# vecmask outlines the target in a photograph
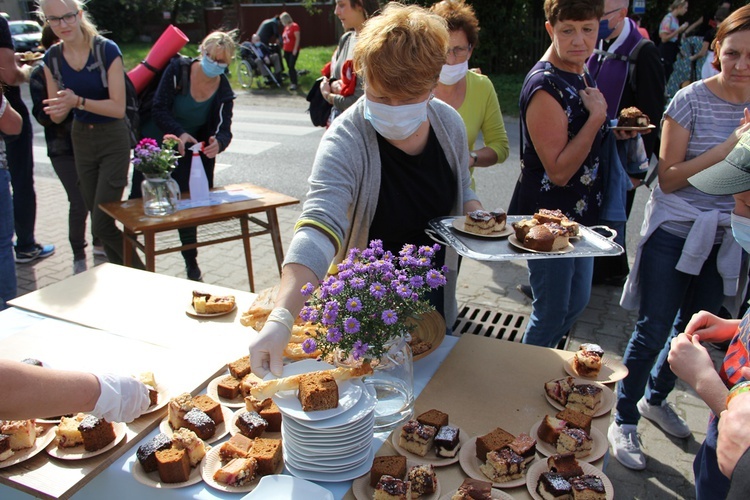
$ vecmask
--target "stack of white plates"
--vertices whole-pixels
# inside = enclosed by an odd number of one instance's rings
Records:
[[[367,388],[359,379],[339,382],[339,404],[337,408],[322,411],[304,412],[295,392],[279,393],[273,397],[283,415],[281,431],[285,466],[291,475],[307,480],[336,482],[353,479],[366,473],[371,467],[373,456],[372,444],[376,401],[374,391]],[[285,366],[283,376],[334,368],[330,365],[313,360],[306,360]]]

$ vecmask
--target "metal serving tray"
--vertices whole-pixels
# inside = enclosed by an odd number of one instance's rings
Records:
[[[509,243],[508,237],[496,238],[490,238],[479,236],[473,236],[459,231],[453,227],[453,221],[464,217],[447,216],[433,219],[429,223],[429,228],[424,231],[438,243],[451,246],[461,255],[468,258],[485,261],[527,260],[536,259],[589,257],[602,256],[615,256],[624,252],[623,248],[612,240],[617,235],[616,231],[606,226],[580,226],[580,239],[570,239],[574,249],[565,253],[538,253],[522,250]],[[507,224],[509,228],[512,223],[532,216],[507,216]],[[608,232],[611,236],[605,237],[592,229],[598,229]]]

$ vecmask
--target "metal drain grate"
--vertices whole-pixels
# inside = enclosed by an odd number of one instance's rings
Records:
[[[516,342],[521,342],[526,328],[527,316],[505,311],[491,310],[472,305],[464,305],[459,312],[457,320],[453,328],[453,335],[462,335],[466,333]]]

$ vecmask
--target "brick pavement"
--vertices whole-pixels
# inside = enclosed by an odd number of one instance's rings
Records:
[[[705,434],[708,411],[704,405],[686,385],[680,384],[670,397],[693,430],[693,436],[687,439],[671,439],[644,418],[640,427],[644,448],[649,456],[648,470],[640,472],[630,471],[611,459],[606,471],[615,486],[618,498],[693,498],[692,475],[692,460]],[[37,237],[41,243],[54,243],[58,249],[52,257],[34,263],[17,265],[19,294],[24,294],[72,276],[72,254],[67,239],[67,200],[58,179],[38,176],[36,180],[38,202]],[[527,282],[525,262],[485,263],[464,258],[458,288],[458,305],[466,304],[528,316],[531,303],[515,289],[517,283]],[[635,313],[625,311],[618,305],[619,289],[612,287],[595,287],[589,307],[574,329],[569,349],[575,349],[581,342],[592,341],[598,343],[609,353],[615,355],[623,352],[635,321]],[[248,290],[242,247],[238,241],[200,248],[199,260],[206,282],[243,290]],[[278,284],[278,275],[270,237],[262,236],[251,239],[256,286],[258,290]],[[156,257],[157,272],[178,277],[185,277],[182,259],[178,253]],[[301,206],[281,208],[278,212],[284,248],[288,248],[294,224]],[[89,267],[101,262],[88,253]],[[720,361],[719,351],[713,351],[715,360]]]

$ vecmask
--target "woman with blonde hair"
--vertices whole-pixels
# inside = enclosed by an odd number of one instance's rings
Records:
[[[189,191],[189,180],[192,157],[187,149],[194,144],[203,143],[201,158],[210,187],[213,187],[216,156],[228,147],[232,139],[233,100],[235,96],[225,72],[229,63],[233,60],[236,48],[233,32],[215,31],[204,38],[199,47],[200,55],[195,59],[181,57],[173,59],[164,72],[153,100],[152,120],[143,126],[143,136],[160,140],[166,133],[180,138],[179,151],[182,156],[172,174],[183,192]],[[202,273],[197,262],[197,248],[181,251],[186,265],[186,274],[189,280],[202,281]],[[197,243],[197,227],[179,229],[180,239],[183,245]],[[132,198],[140,196],[140,182],[143,178],[141,172],[134,170]]]
[[[420,7],[390,2],[381,14],[369,20],[361,31],[354,55],[354,69],[366,81],[364,98],[360,99],[334,122],[324,135],[316,155],[310,179],[310,189],[283,267],[280,289],[271,318],[249,344],[253,371],[262,376],[269,370],[280,375],[283,349],[290,338],[292,322],[306,300],[299,290],[307,283],[319,283],[332,265],[341,262],[351,248],[364,249],[372,239],[382,240],[385,249],[397,254],[405,244],[431,245],[432,241],[423,233],[428,221],[439,216],[462,214],[482,208],[469,184],[467,139],[464,124],[454,109],[431,96],[448,50],[449,36],[444,19]],[[444,264],[449,268],[447,287],[429,298],[451,326],[456,319],[455,288],[457,253],[443,249],[436,258],[438,267]]]
[[[96,28],[79,0],[39,0],[39,14],[61,41],[46,53],[44,57],[48,94],[44,110],[54,123],[62,123],[71,112],[74,118],[71,134],[80,189],[88,210],[92,213],[92,233],[101,240],[110,263],[123,264],[122,234],[111,217],[98,208],[101,203],[120,201],[127,182],[130,154],[130,132],[125,120],[125,79],[121,52],[114,42],[103,38],[96,43],[102,43],[106,73],[105,79],[94,55],[94,44],[99,35]],[[60,81],[55,78],[51,70],[52,64],[58,67]],[[139,258],[134,254],[134,265],[143,267]]]
[[[443,17],[448,24],[450,43],[446,62],[443,66],[434,95],[457,110],[466,126],[470,159],[470,167],[473,175],[474,167],[488,167],[505,161],[509,154],[509,144],[498,99],[492,82],[485,76],[469,70],[468,62],[479,41],[479,23],[472,7],[461,0],[444,0],[432,5],[431,11]],[[481,131],[484,147],[475,149],[475,143]],[[472,176],[472,189],[476,185]]]

